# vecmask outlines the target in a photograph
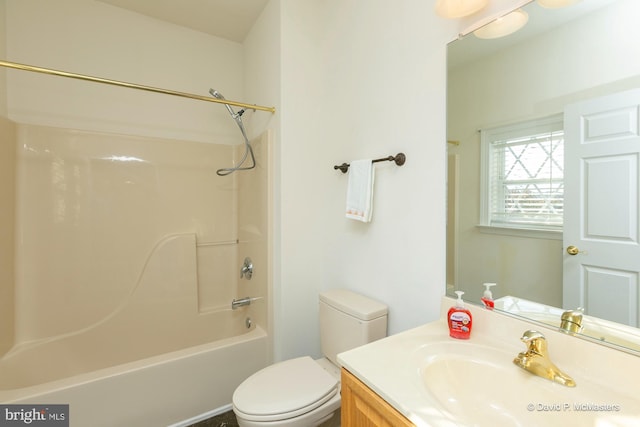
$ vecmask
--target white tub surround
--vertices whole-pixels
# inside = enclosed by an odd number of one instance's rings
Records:
[[[267,315],[269,280],[269,196],[270,192],[268,132],[252,142],[258,166],[253,171],[222,180],[214,171],[232,164],[242,147],[18,124],[14,145],[16,152],[16,219],[15,290],[11,342],[0,342],[0,403],[69,404],[71,426],[159,426],[182,422],[230,405],[233,390],[246,378],[270,362]],[[256,268],[251,280],[237,277],[242,258],[251,257]],[[232,310],[232,300],[251,296],[253,304]]]

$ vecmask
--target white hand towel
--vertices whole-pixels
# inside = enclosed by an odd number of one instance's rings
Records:
[[[346,217],[364,222],[370,222],[372,216],[373,198],[374,170],[371,159],[361,160],[351,161],[349,168],[349,175],[346,204]]]

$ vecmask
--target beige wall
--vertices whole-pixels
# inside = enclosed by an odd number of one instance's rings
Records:
[[[6,119],[6,71],[0,67],[0,356],[13,344],[14,316],[13,306],[14,294],[14,253],[15,193],[14,189],[15,177],[15,127],[13,123]],[[0,58],[5,58],[5,6],[4,1],[0,1]]]
[[[454,33],[456,23],[435,16],[432,2],[413,0],[395,2],[325,1],[282,0],[280,17],[281,47],[281,116],[279,205],[280,247],[276,258],[280,274],[275,280],[279,288],[275,297],[276,359],[305,354],[319,354],[318,293],[325,289],[346,288],[382,301],[390,306],[389,333],[395,333],[437,318],[439,314],[439,302],[445,286],[445,182],[445,44]],[[345,201],[348,176],[333,169],[333,165],[357,159],[394,155],[402,150],[407,156],[407,163],[400,168],[391,163],[376,164],[375,191],[372,223],[367,224],[345,219]]]
[[[40,1],[36,0],[7,0],[6,4],[7,22],[7,56],[11,61],[207,96],[211,87],[218,90],[228,99],[243,100],[243,50],[240,44],[153,19],[97,1],[75,0]],[[17,122],[68,128],[195,141],[234,144],[239,142],[238,130],[222,105],[93,83],[26,72],[13,72],[8,76],[11,89],[8,101],[9,118]]]
[[[6,30],[6,23],[5,0],[0,0],[0,58],[6,58],[6,38],[5,34]],[[6,80],[6,71],[4,67],[0,67],[0,117],[7,117]]]
[[[4,117],[0,117],[0,356],[13,344],[14,328],[14,249],[15,241],[14,237],[15,223],[15,184],[16,134],[15,125]]]
[[[275,167],[273,277],[274,358],[279,360],[304,354],[319,356],[318,292],[341,286],[381,300],[390,306],[389,333],[395,333],[437,318],[441,296],[445,289],[445,236],[446,44],[483,16],[501,12],[523,0],[494,0],[484,13],[462,20],[446,20],[435,15],[432,2],[405,0],[398,2],[369,2],[336,0],[326,1],[271,0],[245,44],[248,57],[245,70],[247,94],[279,107],[270,125],[275,129]],[[344,219],[347,177],[331,167],[354,159],[384,156],[404,151],[408,161],[402,168],[389,164],[377,164],[373,222],[366,225]]]

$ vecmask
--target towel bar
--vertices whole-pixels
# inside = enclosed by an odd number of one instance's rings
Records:
[[[394,156],[390,156],[382,158],[372,160],[372,163],[380,162],[385,161],[394,161],[397,166],[403,166],[406,160],[406,157],[404,153],[399,153]],[[346,173],[350,165],[346,163],[339,165],[334,165],[334,170],[338,170],[338,169],[342,171],[342,173]]]

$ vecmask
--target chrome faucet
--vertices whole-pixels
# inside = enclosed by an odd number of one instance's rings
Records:
[[[243,298],[237,299],[233,299],[231,305],[232,310],[235,310],[240,307],[250,305],[252,301],[254,298],[249,297],[245,297]]]
[[[569,387],[575,387],[576,383],[573,379],[563,372],[554,364],[550,360],[548,355],[546,338],[539,332],[532,330],[526,330],[520,340],[528,346],[526,351],[519,353],[517,357],[513,360],[514,364],[536,375]]]
[[[560,330],[567,333],[572,334],[578,333],[582,331],[583,308],[579,308],[575,310],[568,310],[562,313],[561,318]]]
[[[231,305],[232,310],[236,310],[240,307],[247,306],[251,304],[254,301],[262,299],[262,297],[243,297],[245,298],[233,299]]]

